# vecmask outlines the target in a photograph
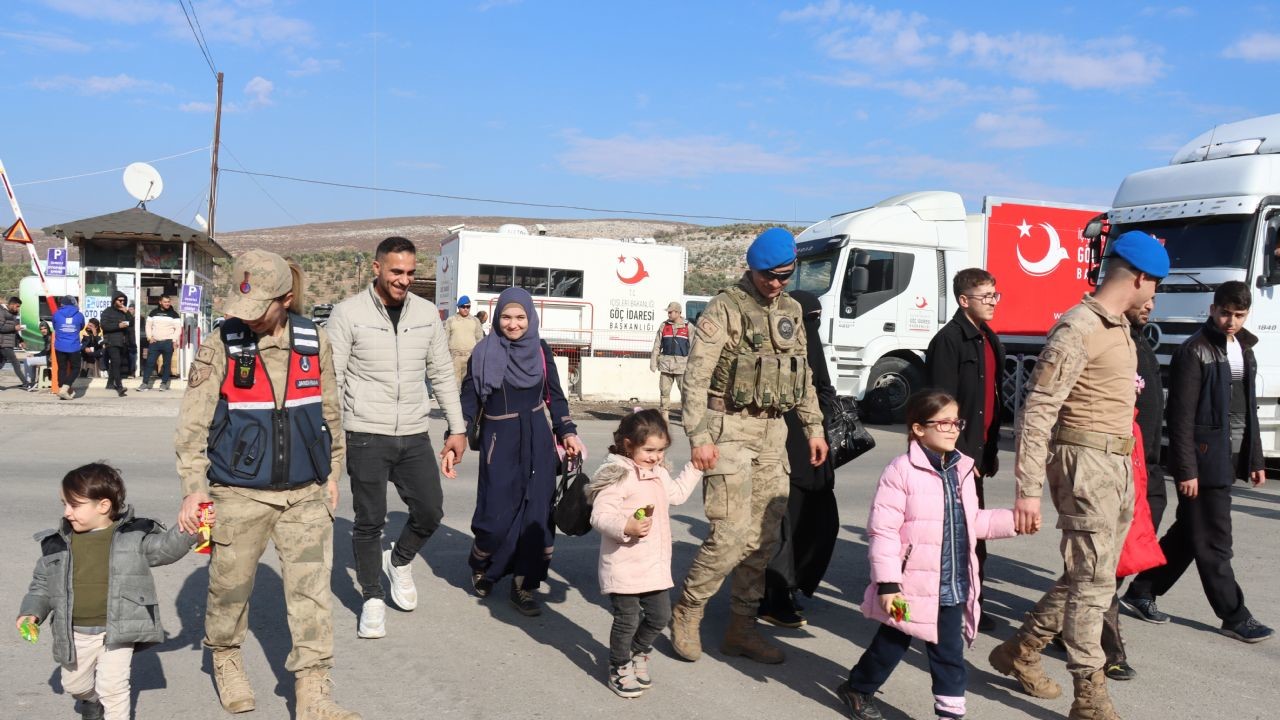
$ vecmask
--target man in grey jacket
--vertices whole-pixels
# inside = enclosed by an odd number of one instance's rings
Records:
[[[428,434],[429,403],[425,381],[430,380],[436,399],[445,414],[449,432],[441,456],[453,451],[455,460],[465,453],[465,426],[446,333],[434,304],[409,292],[416,266],[415,246],[403,237],[390,237],[378,244],[373,265],[374,279],[369,288],[335,306],[327,326],[338,384],[341,389],[347,442],[347,459],[355,516],[352,538],[357,577],[364,599],[357,634],[364,639],[385,637],[385,595],[380,571],[385,571],[391,582],[391,601],[403,611],[412,611],[418,603],[410,562],[438,527],[443,516],[441,480]],[[382,551],[381,538],[386,521],[386,482],[394,483],[410,514],[391,549]]]

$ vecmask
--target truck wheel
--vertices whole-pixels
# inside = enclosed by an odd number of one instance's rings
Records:
[[[923,386],[924,379],[918,366],[904,359],[896,357],[885,357],[876,363],[872,370],[863,404],[865,408],[868,422],[879,424],[901,423],[905,421],[905,410],[907,399]]]

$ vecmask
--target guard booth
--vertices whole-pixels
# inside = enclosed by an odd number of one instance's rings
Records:
[[[86,318],[97,318],[111,303],[111,297],[117,290],[127,296],[137,318],[144,317],[157,307],[160,296],[168,295],[183,318],[183,338],[174,354],[172,372],[175,377],[183,377],[195,350],[211,326],[215,259],[230,259],[230,254],[205,233],[137,207],[112,214],[61,223],[42,229],[46,234],[64,239],[78,249],[80,261],[80,307]],[[201,288],[196,312],[184,312],[183,285]],[[142,322],[132,322],[136,347],[142,347]]]

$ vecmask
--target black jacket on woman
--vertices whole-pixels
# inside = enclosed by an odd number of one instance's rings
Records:
[[[998,440],[1002,420],[1003,392],[1001,378],[1005,361],[1004,348],[996,334],[985,323],[979,329],[966,317],[961,309],[931,340],[926,353],[929,385],[955,396],[959,407],[959,416],[966,421],[966,427],[958,436],[957,449],[974,459],[979,477],[989,477],[998,471]],[[984,343],[990,342],[995,360],[995,419],[984,418],[984,394],[987,384]]]
[[[1177,482],[1198,478],[1199,484],[1205,487],[1229,487],[1234,481],[1265,467],[1256,408],[1256,360],[1252,349],[1258,338],[1243,328],[1237,333],[1236,340],[1240,343],[1244,361],[1244,386],[1248,409],[1242,448],[1231,447],[1230,408],[1232,379],[1225,336],[1210,319],[1200,330],[1185,341],[1173,354],[1170,370],[1170,384],[1168,398],[1169,470]],[[1239,451],[1238,465],[1232,466],[1232,454]]]

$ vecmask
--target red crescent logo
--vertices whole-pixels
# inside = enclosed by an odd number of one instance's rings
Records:
[[[926,308],[928,304],[927,299],[923,296],[916,296],[915,307],[921,309]]]
[[[617,277],[622,283],[632,285],[638,283],[649,275],[645,269],[642,260],[637,257],[632,257],[636,264],[637,268],[635,274],[629,277],[624,277],[620,271],[616,271]],[[623,264],[626,260],[626,256],[619,256],[619,265]]]

